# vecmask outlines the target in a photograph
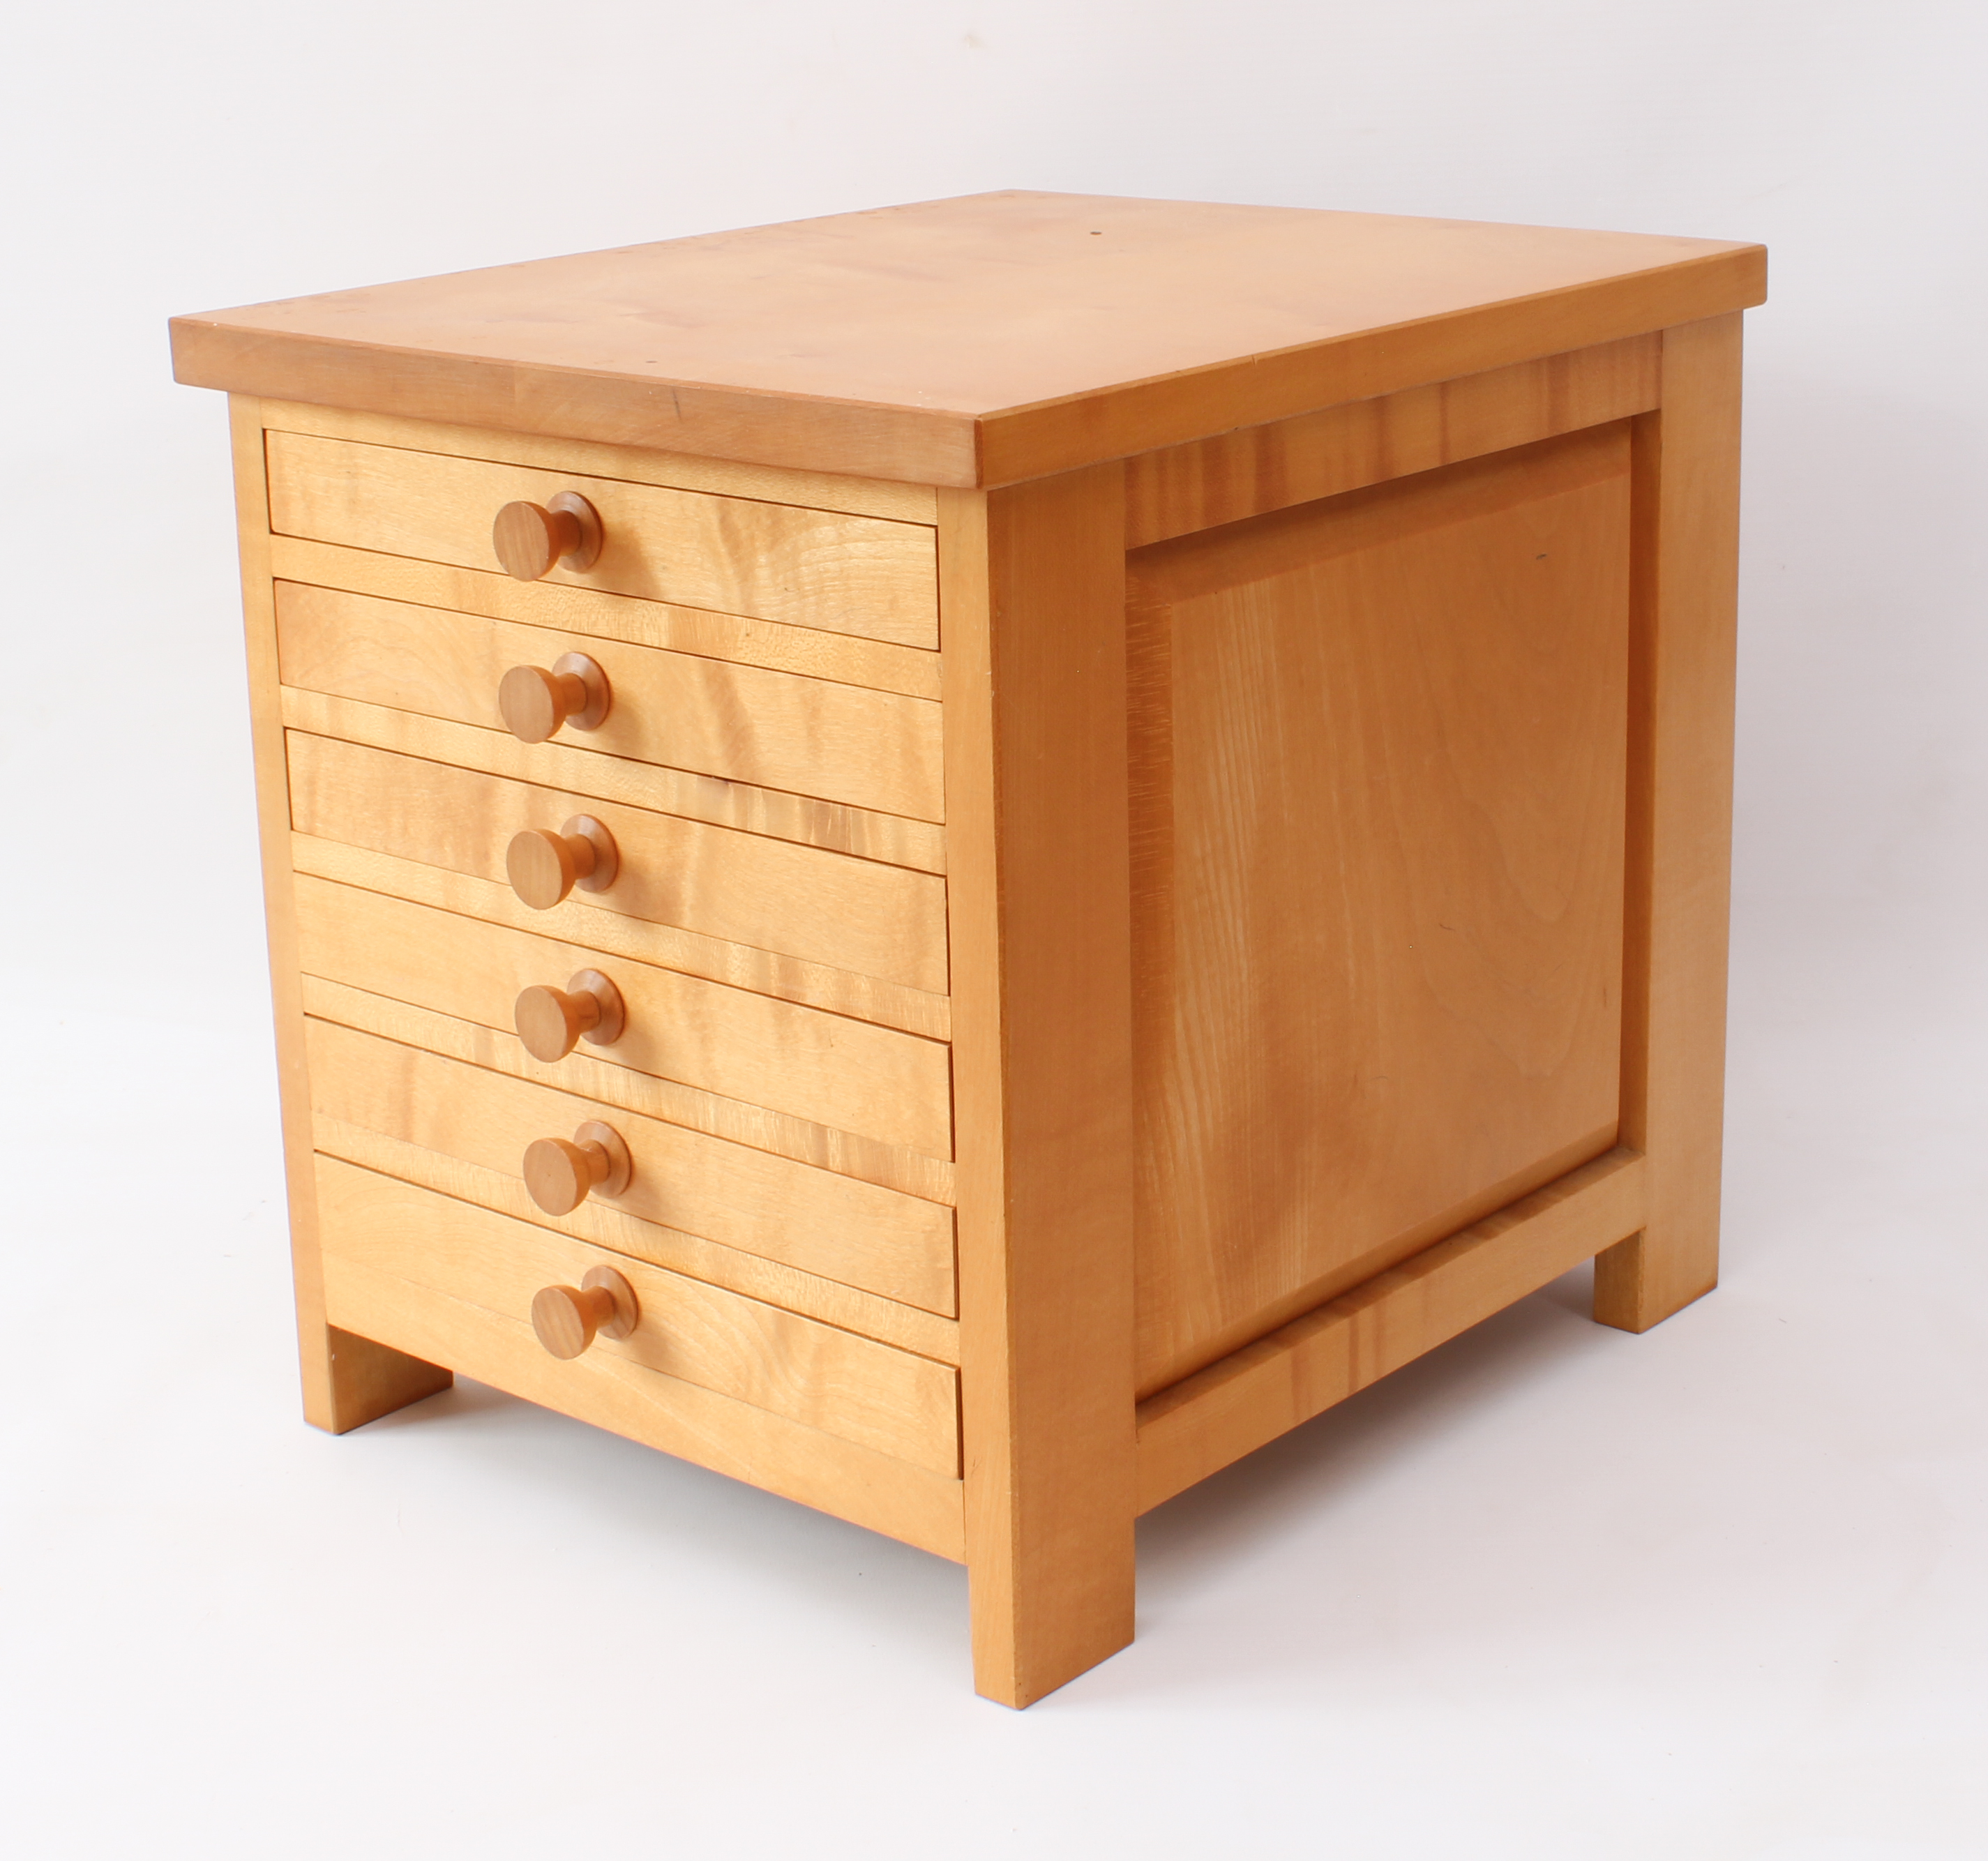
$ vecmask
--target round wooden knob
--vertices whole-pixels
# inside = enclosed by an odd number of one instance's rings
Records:
[[[626,1027],[625,1007],[616,985],[599,972],[587,969],[574,975],[563,990],[543,985],[529,986],[519,993],[514,1006],[514,1024],[526,1052],[543,1062],[550,1063],[566,1057],[581,1037],[596,1045],[610,1046],[620,1037]]]
[[[524,1153],[522,1173],[528,1193],[536,1206],[549,1215],[562,1216],[572,1213],[595,1190],[610,1198],[624,1193],[633,1177],[633,1160],[625,1141],[609,1125],[590,1121],[579,1126],[572,1141],[544,1138],[531,1142]]]
[[[620,1273],[610,1267],[597,1267],[587,1270],[578,1289],[560,1284],[543,1288],[535,1295],[530,1311],[533,1328],[540,1342],[553,1356],[569,1361],[582,1355],[600,1335],[619,1341],[631,1335],[640,1321],[640,1307],[632,1287]]]
[[[605,672],[594,660],[583,654],[561,655],[550,670],[531,665],[512,667],[502,675],[498,695],[499,709],[506,728],[519,739],[527,743],[544,743],[565,725],[581,730],[597,729],[609,715],[613,695]]]
[[[502,567],[514,578],[529,581],[540,579],[557,564],[578,573],[591,567],[600,553],[604,534],[599,516],[590,502],[575,492],[562,492],[543,506],[525,500],[506,503],[497,513],[492,528],[492,546]]]
[[[548,910],[565,900],[576,885],[591,892],[604,892],[612,885],[618,872],[618,851],[610,831],[596,818],[582,814],[567,820],[557,833],[545,829],[526,829],[511,839],[506,854],[507,875],[515,894],[522,903],[536,910]]]

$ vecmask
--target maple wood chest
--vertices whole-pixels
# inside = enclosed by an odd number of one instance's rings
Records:
[[[1763,253],[1742,244],[1297,211],[1011,192],[677,241],[178,319],[178,378],[230,392],[307,1415],[343,1431],[468,1375],[968,1564],[980,1690],[1026,1704],[1131,1639],[1134,1517],[1591,1256],[1600,1320],[1640,1331],[1712,1285],[1719,1201],[1741,310],[1763,296]]]

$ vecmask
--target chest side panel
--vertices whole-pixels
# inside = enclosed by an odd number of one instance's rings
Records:
[[[1141,1392],[1164,1386],[1608,1147],[1616,1132],[1620,1051],[1628,575],[1628,448],[1618,424],[1136,552],[1131,559]]]

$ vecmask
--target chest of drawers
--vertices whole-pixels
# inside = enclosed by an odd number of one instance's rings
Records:
[[[1026,1705],[1131,1639],[1135,1517],[1587,1258],[1597,1260],[1597,1318],[1641,1331],[1706,1291],[1716,1277],[1737,483],[1739,312],[1763,297],[1763,254],[1738,244],[1293,211],[1013,193],[675,242],[178,320],[176,371],[231,400],[306,1414],[343,1431],[468,1375],[968,1564],[980,1690]]]

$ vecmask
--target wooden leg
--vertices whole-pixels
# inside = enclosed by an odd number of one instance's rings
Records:
[[[333,1433],[343,1433],[451,1386],[454,1375],[450,1371],[353,1334],[330,1326],[324,1328],[324,1377],[326,1399],[322,1414],[306,1410],[309,1420]],[[306,1389],[313,1379],[306,1370]]]
[[[326,1325],[319,1253],[314,1149],[296,929],[290,842],[290,807],[280,696],[269,551],[262,404],[255,398],[235,396],[230,401],[252,734],[278,1063],[304,1408],[307,1420],[333,1433],[343,1433],[450,1386],[451,1372]]]
[[[1739,475],[1740,316],[1736,313],[1670,329],[1663,335],[1662,407],[1635,423],[1635,560],[1621,1142],[1648,1156],[1649,1213],[1645,1229],[1597,1257],[1594,1316],[1601,1322],[1641,1332],[1710,1290],[1717,1281],[1728,933]]]
[[[1124,1646],[1133,1636],[1135,1418],[1133,1368],[1131,954],[1121,469],[1114,464],[991,493],[941,492],[941,580],[944,659],[966,1522],[976,1687],[988,1698],[1025,1707]]]

